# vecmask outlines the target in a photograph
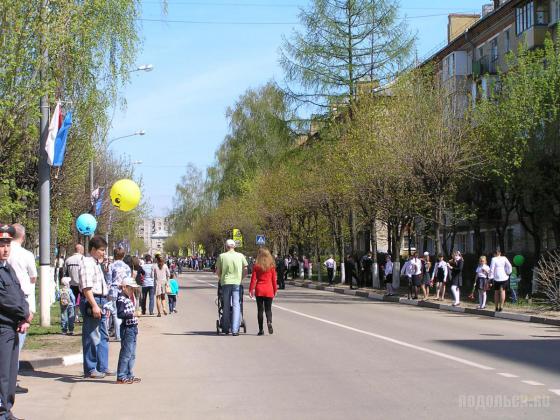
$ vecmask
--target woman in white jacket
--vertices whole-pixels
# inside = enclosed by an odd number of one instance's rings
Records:
[[[493,284],[495,307],[495,312],[501,312],[505,301],[507,282],[512,271],[512,265],[506,257],[501,255],[501,250],[497,249],[494,256],[491,261],[489,277]]]

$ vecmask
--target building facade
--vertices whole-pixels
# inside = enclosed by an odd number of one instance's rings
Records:
[[[517,51],[520,43],[524,42],[527,48],[532,49],[543,46],[547,33],[556,38],[557,24],[560,19],[560,0],[495,0],[491,3],[483,5],[481,15],[465,14],[451,14],[448,18],[448,43],[425,61],[423,65],[434,65],[436,73],[436,77],[451,97],[453,106],[464,109],[475,107],[478,101],[489,97],[494,89],[499,86],[499,72],[507,72],[509,55]],[[503,210],[484,220],[480,220],[475,230],[467,223],[461,224],[452,232],[444,233],[447,253],[456,248],[464,253],[474,253],[480,247],[484,253],[491,253],[499,244],[499,233],[503,238],[506,253],[532,253],[534,249],[533,239],[524,228],[514,212],[508,213],[509,223],[505,228],[503,222],[506,216]],[[419,249],[434,252],[433,240],[417,233],[411,240]],[[542,249],[552,249],[557,247],[552,230],[547,228],[541,235],[543,240]]]
[[[163,253],[164,242],[171,236],[169,219],[166,217],[156,217],[154,218],[143,219],[137,230],[137,234],[139,238],[142,238],[147,247],[147,252],[152,255],[159,253]]]

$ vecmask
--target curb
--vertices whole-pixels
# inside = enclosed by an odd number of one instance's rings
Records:
[[[462,307],[456,307],[446,304],[439,304],[434,302],[426,301],[411,300],[401,297],[383,295],[373,292],[336,287],[327,287],[316,283],[288,280],[286,283],[293,286],[317,290],[322,290],[340,294],[348,295],[372,300],[413,306],[438,310],[451,312],[490,317],[514,321],[536,323],[549,325],[560,326],[560,319],[549,318],[520,313],[496,312],[489,310],[485,310]]]
[[[42,368],[48,367],[63,366],[69,366],[77,364],[81,364],[83,361],[83,353],[78,353],[74,354],[60,357],[48,358],[32,360],[20,360],[20,370],[36,370]]]

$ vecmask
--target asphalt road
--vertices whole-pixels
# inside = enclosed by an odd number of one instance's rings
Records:
[[[143,379],[141,384],[117,385],[111,380],[83,380],[80,365],[31,372],[22,378],[22,384],[30,387],[30,394],[17,396],[14,413],[27,419],[307,419],[466,419],[475,418],[560,419],[560,328],[404,306],[289,286],[277,296],[273,310],[274,335],[257,336],[256,304],[245,296],[245,316],[248,332],[237,337],[216,335],[216,280],[211,274],[189,274],[182,277],[177,314],[161,318],[143,317],[141,321],[135,374]],[[111,343],[112,366],[116,367],[119,343]]]

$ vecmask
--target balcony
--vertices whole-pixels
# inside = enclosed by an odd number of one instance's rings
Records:
[[[472,69],[473,77],[477,78],[481,76],[489,74],[490,75],[494,75],[498,74],[498,65],[499,59],[497,56],[493,57],[487,55],[477,60],[473,60]]]

